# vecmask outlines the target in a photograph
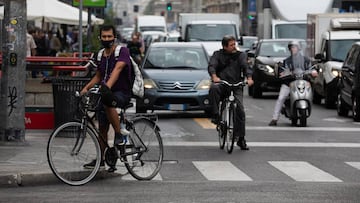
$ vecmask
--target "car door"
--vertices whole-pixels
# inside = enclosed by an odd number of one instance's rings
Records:
[[[349,51],[342,68],[342,86],[343,84],[342,91],[342,97],[347,104],[352,104],[352,91],[354,83],[354,80],[355,66],[359,53],[359,49],[357,49],[355,45]]]

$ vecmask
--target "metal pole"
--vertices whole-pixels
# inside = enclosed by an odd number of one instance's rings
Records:
[[[25,142],[25,101],[26,57],[26,26],[27,20],[26,5],[26,1],[22,0],[7,0],[4,5],[4,14],[2,36],[3,45],[2,48],[3,55],[2,62],[2,72],[0,90],[0,141],[6,141]]]
[[[88,17],[87,21],[88,19],[87,30],[87,48],[88,50],[86,51],[90,52],[91,48],[91,33],[92,35],[91,31],[92,27],[91,29],[91,16],[92,12],[91,14],[92,9],[90,8],[88,8]]]
[[[78,37],[79,41],[79,58],[82,58],[82,54],[83,44],[82,39],[83,41],[82,37],[83,39],[82,35],[83,31],[82,30],[82,16],[83,4],[83,0],[80,0],[79,3],[79,39]]]

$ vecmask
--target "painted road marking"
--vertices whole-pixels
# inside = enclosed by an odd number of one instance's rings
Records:
[[[360,162],[344,162],[347,164],[359,170],[360,170]]]
[[[314,131],[335,132],[360,132],[360,128],[358,127],[281,127],[277,126],[273,127],[269,126],[246,126],[246,130],[255,131]],[[195,120],[199,125],[205,129],[214,129],[217,127],[207,118],[194,118],[194,122]]]
[[[329,143],[325,142],[247,142],[248,146],[251,147],[312,147],[343,148],[360,148],[360,143],[337,143],[333,142]],[[217,146],[220,144],[217,142],[206,142],[186,141],[162,141],[164,142],[164,146],[172,146],[193,147],[210,147]]]
[[[216,181],[252,181],[252,179],[239,169],[232,164],[231,162],[227,161],[193,161],[193,163],[197,169],[201,172],[203,176],[209,180]]]
[[[304,182],[341,182],[343,181],[322,170],[314,166],[307,162],[301,161],[269,161],[270,164],[293,179],[297,181]]]

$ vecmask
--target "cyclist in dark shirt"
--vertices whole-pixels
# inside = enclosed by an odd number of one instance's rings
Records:
[[[214,52],[209,62],[208,71],[210,75],[213,82],[209,90],[209,94],[213,108],[212,122],[216,124],[219,122],[218,111],[218,105],[221,100],[228,94],[226,87],[220,84],[220,80],[225,80],[231,83],[236,83],[244,80],[245,76],[247,78],[247,82],[250,87],[253,83],[252,76],[252,72],[248,67],[247,58],[247,54],[236,49],[236,42],[235,37],[231,36],[224,36],[222,40],[222,47],[224,48]],[[247,150],[249,149],[246,143],[245,138],[245,115],[243,103],[243,88],[239,88],[234,91],[234,95],[238,104],[236,111],[236,116],[234,126],[234,136],[238,138],[237,145],[243,150]]]

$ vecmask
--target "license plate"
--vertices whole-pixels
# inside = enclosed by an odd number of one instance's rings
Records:
[[[169,110],[179,110],[183,111],[185,108],[184,104],[169,104],[168,107]]]

